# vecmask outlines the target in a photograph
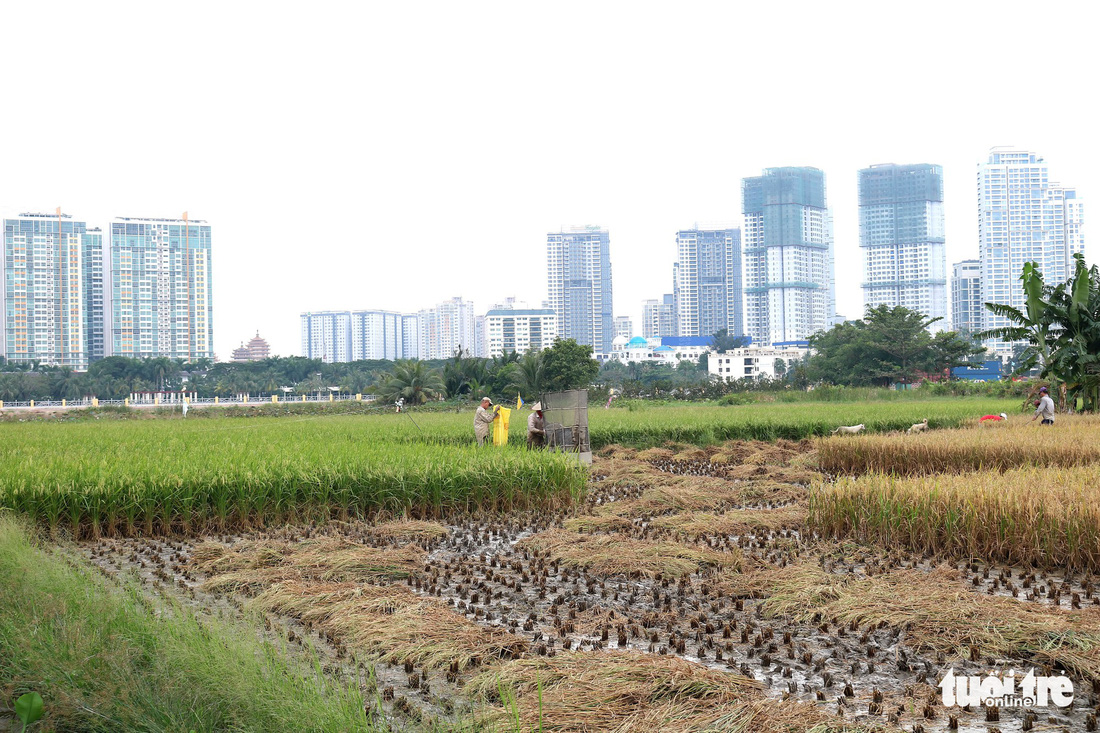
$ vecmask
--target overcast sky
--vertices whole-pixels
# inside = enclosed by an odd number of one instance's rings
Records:
[[[478,312],[512,294],[535,305],[546,297],[545,234],[572,225],[598,224],[610,229],[616,315],[630,315],[640,332],[641,300],[670,292],[675,232],[701,222],[740,222],[740,180],[771,166],[806,165],[824,169],[835,226],[839,311],[852,318],[861,314],[856,171],[874,163],[938,163],[945,168],[947,263],[976,256],[976,165],[994,145],[1014,145],[1042,153],[1054,179],[1077,187],[1090,217],[1100,182],[1100,154],[1096,146],[1098,72],[1096,3],[953,2],[614,3],[318,3],[5,3],[0,13],[0,214],[63,210],[97,225],[116,215],[174,217],[184,211],[213,225],[215,348],[221,359],[258,329],[278,354],[299,354],[299,312],[363,307],[411,311],[457,295],[474,301]]]

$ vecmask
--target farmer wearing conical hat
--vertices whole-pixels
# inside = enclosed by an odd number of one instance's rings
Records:
[[[527,429],[527,443],[528,449],[537,448],[541,449],[544,445],[545,441],[544,419],[541,402],[536,402],[532,407],[532,412],[528,418]]]

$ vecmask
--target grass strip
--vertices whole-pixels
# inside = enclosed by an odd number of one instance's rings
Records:
[[[181,606],[165,603],[152,606],[135,586],[117,587],[61,550],[48,551],[35,544],[23,522],[0,514],[0,671],[0,692],[5,706],[25,691],[38,691],[45,700],[46,715],[41,730],[120,731],[302,731],[380,731],[386,728],[369,717],[357,682],[325,678],[316,662],[295,662],[286,651],[260,639],[253,628],[213,618],[198,619]]]

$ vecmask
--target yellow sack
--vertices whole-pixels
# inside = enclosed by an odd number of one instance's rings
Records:
[[[497,413],[497,417],[493,423],[493,442],[494,446],[502,446],[507,444],[508,440],[510,414],[512,410],[508,408],[501,407]]]

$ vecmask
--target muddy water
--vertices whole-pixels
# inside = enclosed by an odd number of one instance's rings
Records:
[[[983,710],[944,709],[935,686],[949,667],[958,675],[983,675],[990,669],[1030,668],[1023,660],[951,660],[915,652],[904,632],[885,628],[838,626],[823,618],[817,625],[763,617],[759,600],[721,595],[712,570],[681,578],[599,577],[518,547],[516,543],[535,532],[560,525],[565,515],[550,516],[468,517],[451,521],[447,538],[423,542],[429,558],[424,572],[407,583],[415,593],[444,599],[460,613],[482,625],[506,628],[530,641],[530,655],[554,655],[568,649],[630,648],[642,653],[675,654],[715,669],[745,674],[761,681],[764,694],[774,698],[810,701],[850,721],[896,724],[906,731],[1027,731],[1027,710],[1001,710],[999,721],[987,721]],[[328,642],[291,619],[268,615],[262,635],[288,637],[317,649],[329,674],[359,677],[369,699],[397,721],[452,720],[469,711],[461,687],[434,673],[422,673],[418,689],[411,689],[406,669],[376,664],[374,679],[366,679],[365,664],[353,661],[339,645]],[[84,555],[108,574],[135,573],[150,591],[171,593],[208,613],[239,613],[240,600],[202,592],[202,576],[189,570],[192,541],[127,539],[82,545]],[[959,563],[970,592],[1015,597],[1022,603],[1069,606],[1099,603],[1091,577],[1035,573],[1016,568]],[[797,531],[786,531],[701,539],[713,547],[738,547],[756,562],[777,565],[817,553],[831,572],[858,575],[898,561],[897,555],[869,549],[858,559],[833,558]],[[1096,710],[1097,698],[1088,682],[1075,678],[1076,702],[1068,709],[1038,709],[1030,731],[1085,731],[1087,714]],[[588,510],[639,497],[641,488],[594,480],[587,502]],[[316,531],[374,544],[362,524],[332,524]],[[293,530],[285,530],[210,538],[231,546],[242,539],[286,537]],[[907,558],[913,572],[926,572],[936,564],[929,558]],[[705,476],[710,468],[703,463],[676,471]],[[645,519],[634,520],[638,533],[648,530]],[[769,510],[756,503],[745,509]]]

